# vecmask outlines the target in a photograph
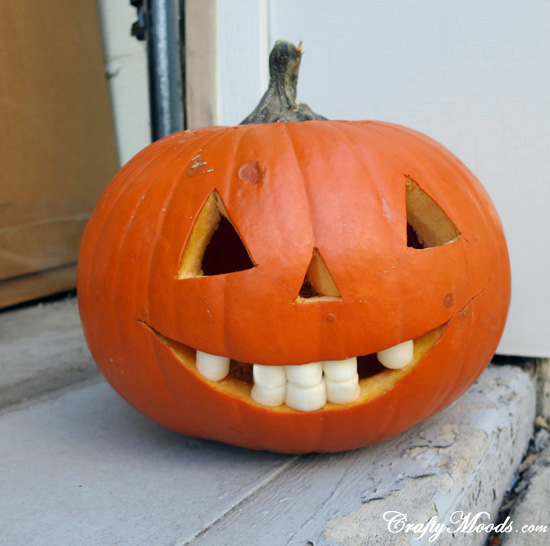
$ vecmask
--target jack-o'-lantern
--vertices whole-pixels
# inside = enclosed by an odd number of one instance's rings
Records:
[[[444,147],[418,132],[384,122],[327,121],[294,100],[301,49],[279,41],[271,54],[271,85],[258,107],[242,126],[207,128],[173,134],[149,146],[121,169],[102,196],[83,237],[78,272],[78,298],[86,338],[95,360],[114,389],[138,410],[179,433],[253,448],[295,453],[346,450],[378,442],[402,431],[451,403],[473,383],[493,356],[504,326],[510,295],[509,261],[501,224],[488,195],[470,171]]]

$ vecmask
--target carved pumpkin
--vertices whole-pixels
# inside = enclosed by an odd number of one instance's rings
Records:
[[[98,365],[117,392],[142,413],[179,433],[253,448],[295,453],[346,450],[378,442],[402,431],[450,404],[473,383],[493,356],[504,326],[510,295],[509,261],[501,225],[488,195],[470,171],[444,147],[420,133],[385,122],[328,121],[293,101],[301,50],[280,41],[271,57],[272,83],[261,104],[243,126],[214,127],[174,134],[146,148],[120,171],[103,194],[84,234],[79,262],[78,297],[86,339]]]

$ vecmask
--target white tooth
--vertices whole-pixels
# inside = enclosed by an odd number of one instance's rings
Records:
[[[360,388],[358,382],[359,377],[357,373],[355,373],[355,377],[346,381],[332,381],[328,379],[326,381],[327,397],[328,401],[337,404],[346,404],[358,399],[360,392]]]
[[[349,380],[353,378],[357,375],[357,358],[355,357],[349,359],[338,361],[323,361],[323,367],[326,378],[331,381],[340,382]]]
[[[226,377],[229,371],[230,361],[229,357],[216,356],[196,350],[196,365],[199,372],[208,379],[214,381],[218,381]]]
[[[278,406],[284,403],[286,394],[286,383],[280,386],[272,388],[268,388],[258,384],[254,384],[251,393],[252,398],[258,403],[265,406]]]
[[[316,362],[300,365],[291,365],[285,366],[286,370],[286,374],[289,382],[296,386],[305,388],[317,386],[321,382],[323,370],[322,362]]]
[[[325,381],[321,380],[319,384],[313,387],[305,388],[297,386],[291,383],[287,383],[287,390],[285,402],[288,407],[302,411],[314,411],[323,407],[326,402],[326,390]]]
[[[390,348],[377,352],[377,359],[386,367],[392,369],[400,369],[410,364],[413,358],[413,341],[410,340],[396,345]]]
[[[254,364],[253,369],[254,384],[257,384],[270,389],[276,388],[286,384],[287,380],[286,374],[284,366],[269,366]]]

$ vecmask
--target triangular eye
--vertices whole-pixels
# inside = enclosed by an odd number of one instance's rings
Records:
[[[456,241],[461,235],[453,223],[435,201],[420,188],[417,183],[407,177],[406,186],[407,237],[407,246],[417,249],[422,249],[435,247]]]
[[[297,301],[299,303],[310,301],[323,297],[323,299],[341,299],[341,295],[327,267],[318,250],[314,249],[313,254],[298,296]]]
[[[249,269],[255,267],[241,238],[234,227],[218,192],[214,190],[207,199],[196,219],[181,261],[178,275],[179,279],[226,274]]]

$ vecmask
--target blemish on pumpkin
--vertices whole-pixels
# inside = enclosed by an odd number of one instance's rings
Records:
[[[487,288],[493,277],[492,274],[487,281],[484,287],[468,301],[464,307],[455,313],[451,319],[460,314],[464,320],[466,319],[469,311],[468,310],[471,304],[485,292]]]
[[[382,208],[383,214],[387,221],[391,222],[393,214],[391,209],[384,198],[382,198]]]
[[[192,130],[187,130],[177,132],[167,136],[166,139],[167,140],[169,139],[175,141],[175,144],[186,143],[188,143],[191,137],[195,136],[195,132]]]
[[[444,297],[444,305],[448,307],[452,306],[454,302],[454,297],[453,293],[447,293]]]
[[[186,172],[188,176],[194,176],[200,172],[201,167],[208,165],[206,161],[201,160],[201,154],[202,150],[198,150],[200,151],[191,159],[187,168]]]
[[[238,171],[238,175],[241,180],[246,183],[253,184],[257,184],[261,181],[262,175],[261,170],[257,161],[255,161],[250,163],[246,163],[241,166]]]
[[[205,165],[207,165],[207,162],[199,161],[195,161],[189,166],[187,170],[187,175],[192,176],[198,173],[200,168]]]
[[[336,317],[335,316],[333,313],[330,313],[326,315],[326,318],[327,322],[332,323],[334,322]]]

